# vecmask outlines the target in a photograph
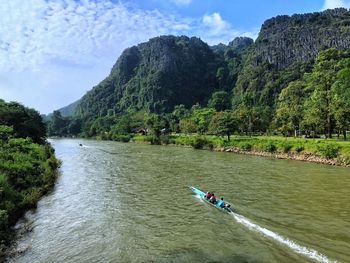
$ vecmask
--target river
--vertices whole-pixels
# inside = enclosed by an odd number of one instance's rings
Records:
[[[170,146],[158,146],[72,139],[56,139],[51,141],[58,157],[63,162],[54,190],[40,201],[36,210],[26,213],[26,223],[32,225],[32,230],[18,239],[17,248],[22,252],[8,262],[183,262],[350,262],[350,169],[303,162],[233,154]],[[237,212],[231,215],[218,210],[197,198],[189,189],[189,185],[198,187],[205,191],[211,190],[233,204]]]

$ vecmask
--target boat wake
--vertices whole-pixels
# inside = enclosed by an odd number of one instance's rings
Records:
[[[252,222],[248,219],[243,216],[233,212],[231,214],[237,222],[242,224],[247,227],[251,230],[258,232],[274,240],[287,246],[295,252],[299,254],[303,255],[311,259],[315,260],[319,262],[326,263],[337,262],[327,258],[326,256],[313,249],[302,246],[289,239],[278,234],[272,231],[262,227]]]

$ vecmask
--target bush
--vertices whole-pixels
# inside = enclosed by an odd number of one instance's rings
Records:
[[[264,146],[264,150],[271,153],[275,152],[277,148],[275,144],[271,142],[269,142]]]
[[[129,142],[131,138],[131,135],[114,135],[113,138],[114,141],[127,142]]]
[[[20,216],[30,207],[34,207],[41,196],[49,190],[54,183],[56,176],[56,170],[59,165],[59,161],[55,158],[53,149],[48,143],[39,144],[33,143],[30,138],[25,139],[21,138],[13,138],[9,137],[1,140],[0,147],[0,255],[1,253],[1,244],[7,245],[13,235],[11,228]]]
[[[196,149],[203,149],[204,146],[208,144],[208,143],[207,139],[206,139],[202,137],[195,137],[191,142],[191,146]]]
[[[239,145],[239,146],[242,150],[246,151],[250,151],[252,148],[252,144],[246,142]]]
[[[302,153],[300,152],[304,151],[304,147],[300,145],[299,145],[295,147],[295,151],[298,153]]]
[[[167,145],[170,143],[170,139],[169,135],[161,135],[160,138],[161,143]]]
[[[149,136],[147,136],[146,140],[152,144],[153,145],[160,145],[161,143],[160,137],[153,135]]]
[[[291,150],[293,146],[292,145],[288,143],[284,143],[282,146],[284,154],[285,153],[291,152],[289,151]]]
[[[318,145],[317,148],[318,152],[324,157],[328,159],[330,159],[338,157],[339,153],[341,147],[339,145],[333,144],[320,144],[322,145]]]

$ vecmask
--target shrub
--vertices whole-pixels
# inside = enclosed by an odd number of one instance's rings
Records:
[[[291,150],[293,146],[292,145],[288,143],[284,143],[282,146],[284,154],[285,153],[291,152],[289,151]]]
[[[196,149],[203,149],[204,146],[208,144],[208,143],[207,139],[206,139],[202,137],[195,137],[191,142],[191,146]]]
[[[239,145],[239,146],[242,150],[246,151],[250,151],[252,148],[252,144],[245,142]]]
[[[295,147],[295,151],[298,153],[302,153],[300,152],[304,151],[304,147],[300,145],[299,145]]]
[[[170,143],[170,139],[169,135],[161,135],[160,138],[161,143],[167,145]]]
[[[129,135],[114,135],[113,138],[114,141],[127,142],[129,142],[131,138],[131,136]]]
[[[275,152],[277,147],[276,146],[273,142],[269,141],[271,142],[269,142],[264,146],[264,150],[271,153]]]
[[[339,145],[333,144],[322,144],[317,146],[317,150],[319,151],[322,156],[328,159],[335,158],[339,155],[339,152],[341,147]]]
[[[147,136],[146,140],[152,144],[153,145],[160,145],[161,143],[160,137],[153,135],[149,136]]]

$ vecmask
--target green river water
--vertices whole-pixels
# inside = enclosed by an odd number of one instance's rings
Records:
[[[18,238],[17,249],[22,252],[8,262],[206,262],[350,262],[350,169],[295,161],[278,160],[260,157],[197,150],[171,146],[155,146],[86,140],[61,139],[51,141],[58,156],[63,162],[54,191],[40,201],[36,210],[26,214],[26,224],[33,226],[31,231]],[[211,190],[234,205],[237,212],[231,215],[218,210],[197,198],[189,189],[189,185],[196,186],[205,191]]]

